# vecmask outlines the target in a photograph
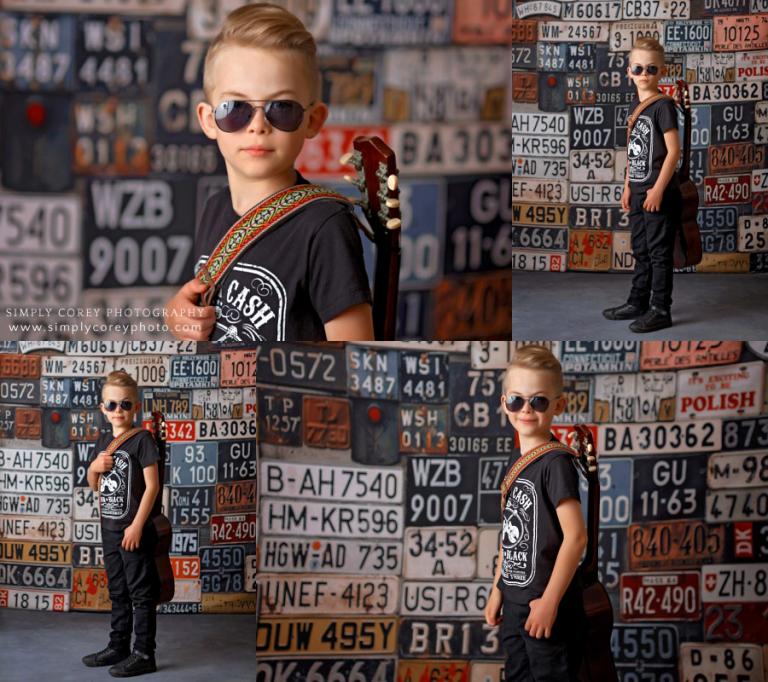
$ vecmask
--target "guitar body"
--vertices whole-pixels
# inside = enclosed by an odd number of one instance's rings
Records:
[[[172,527],[170,521],[160,511],[160,504],[156,502],[152,522],[157,535],[157,543],[155,551],[155,562],[159,577],[160,589],[157,603],[164,603],[172,600],[175,592],[175,583],[169,555],[172,535]],[[153,433],[160,457],[158,465],[160,488],[158,492],[158,500],[162,499],[166,453],[165,440],[165,423],[163,415],[159,412],[153,412]]]

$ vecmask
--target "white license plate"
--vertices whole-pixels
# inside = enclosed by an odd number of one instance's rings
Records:
[[[291,501],[262,497],[260,521],[265,534],[292,534],[298,536],[339,537],[368,537],[390,539],[402,538],[404,525],[404,508],[400,505],[384,505],[370,506],[366,504],[344,504],[313,502]]]
[[[69,517],[72,513],[72,496],[43,495],[31,494],[10,493],[3,491],[0,495],[0,513],[5,514],[62,517]]]
[[[768,598],[768,589],[766,585],[766,566],[762,563],[724,565],[723,564],[705,565],[701,566],[702,576],[702,599],[703,603],[724,602],[765,602]]]
[[[93,357],[45,356],[43,360],[42,375],[54,377],[78,377],[95,375],[104,376],[113,370],[115,366],[115,357]]]
[[[115,369],[123,369],[136,380],[139,386],[168,386],[170,381],[170,355],[130,355],[118,358],[115,362]]]
[[[264,536],[261,540],[259,557],[261,562],[259,568],[261,572],[314,573],[341,573],[370,575],[385,574],[400,575],[403,558],[403,543],[396,542],[356,540],[306,539],[284,536]]]
[[[676,374],[672,372],[654,372],[656,373],[599,375],[595,377],[594,400],[595,421],[626,422],[655,422],[661,420],[671,420],[674,414],[674,403]]]
[[[616,157],[616,150],[571,150],[570,155],[570,179],[574,182],[590,182],[611,183],[615,179]]]
[[[496,526],[479,529],[477,565],[477,577],[481,579],[493,580],[496,572],[500,542],[500,536],[501,528]]]
[[[690,53],[685,56],[687,71],[693,72],[693,78],[689,78],[691,82],[730,82],[734,80],[735,57],[734,53]]]
[[[188,602],[199,603],[201,600],[201,579],[176,579],[174,582],[174,596],[171,602],[180,603],[190,603]]]
[[[530,343],[543,346],[550,350],[556,357],[560,356],[561,342],[549,340],[545,341],[506,341],[472,341],[470,348],[470,364],[472,369],[505,369],[508,365],[517,349]]]
[[[2,516],[0,520],[0,537],[5,539],[26,540],[46,540],[58,542],[70,542],[72,538],[72,523],[70,519],[26,516]]]
[[[609,24],[597,22],[578,22],[556,21],[548,21],[538,23],[538,41],[543,42],[609,42]]]
[[[620,0],[578,0],[574,2],[563,3],[563,19],[585,21],[610,21],[620,19],[622,15],[622,7]]]
[[[197,440],[210,440],[233,439],[255,437],[257,433],[257,422],[255,418],[234,419],[206,420],[200,420],[195,422],[197,430]]]
[[[260,588],[261,612],[273,615],[327,614],[362,615],[392,615],[397,611],[399,604],[399,578],[395,576],[378,577],[328,576],[286,576],[262,573],[256,578]]]
[[[768,191],[768,169],[752,170],[752,178],[751,185],[753,193]]]
[[[513,177],[523,176],[543,178],[562,179],[567,179],[569,174],[569,162],[567,158],[545,157],[529,157],[519,156],[512,159],[512,173]]]
[[[557,157],[568,157],[570,146],[570,138],[565,136],[555,135],[532,135],[514,134],[510,141],[511,152],[513,156],[532,157],[548,156]]]
[[[471,669],[471,682],[498,682],[503,679],[504,663],[500,662],[490,663],[472,662]]]
[[[713,417],[735,417],[754,416],[760,414],[762,406],[765,371],[764,362],[749,362],[740,364],[724,365],[713,368],[700,368],[678,372],[676,415],[678,419],[707,419]]]
[[[512,198],[516,200],[547,203],[553,202],[563,202],[567,200],[568,194],[568,180],[560,180],[536,178],[512,179]]]
[[[47,449],[36,449],[0,448],[0,470],[17,470],[33,472],[59,473],[64,474],[72,472],[72,454],[70,450],[66,449],[51,450]]]
[[[719,418],[705,421],[699,420],[684,422],[659,422],[648,424],[599,424],[598,429],[599,442],[598,451],[602,456],[616,456],[642,454],[670,454],[682,452],[696,452],[720,450],[722,442],[722,422]]]
[[[707,486],[712,489],[735,488],[752,488],[768,485],[768,450],[749,451],[722,453],[714,453],[709,457],[707,472]]]
[[[77,258],[57,256],[1,255],[0,260],[0,293],[0,303],[21,306],[48,305],[55,304],[63,306],[75,305],[80,299],[82,284],[82,262]]]
[[[596,205],[615,204],[620,203],[623,190],[623,183],[607,182],[609,183],[581,183],[571,182],[569,198],[571,204],[578,205]]]
[[[62,495],[71,494],[73,485],[72,473],[65,474],[22,471],[11,471],[1,470],[0,475],[0,488],[7,492],[28,493],[58,494]]]
[[[511,255],[511,264],[513,270],[543,271],[565,272],[567,263],[567,252],[543,252],[539,250],[531,249],[514,249]]]
[[[768,215],[747,215],[738,217],[738,250],[743,252],[756,251],[768,251]],[[753,173],[753,187],[755,182],[755,177]]]
[[[99,521],[99,501],[98,494],[89,487],[75,487],[74,492],[75,507],[74,510],[74,519],[77,521]]]
[[[619,52],[630,51],[635,41],[641,36],[650,36],[660,41],[663,40],[664,30],[664,21],[628,21],[624,22],[615,22],[610,24],[609,50],[613,52]]]
[[[522,112],[512,112],[511,126],[513,134],[534,135],[551,135],[568,136],[569,132],[569,118],[567,113]]]
[[[762,99],[762,83],[757,81],[730,82],[703,84],[690,84],[691,104],[698,104],[749,101],[756,101]]]
[[[239,418],[243,417],[243,390],[238,388],[226,388],[222,389],[192,389],[192,418],[214,420]]]
[[[475,577],[477,548],[477,529],[473,527],[463,527],[407,528],[405,534],[405,553],[404,578],[425,579],[435,577],[441,582],[445,579],[462,579]]]
[[[411,581],[403,581],[401,611],[402,615],[426,616],[481,617],[492,587],[491,581],[473,582],[458,582],[439,580],[421,582]]]
[[[641,19],[645,20],[654,19],[689,19],[691,13],[690,0],[623,0],[623,11],[622,18],[627,19]]]
[[[768,51],[764,50],[762,51],[743,51],[735,53],[735,79],[739,81],[744,79],[761,81],[768,77]]]
[[[768,487],[741,490],[722,490],[706,491],[706,520],[710,523],[723,523],[733,521],[756,521],[768,518]]]
[[[398,468],[354,467],[315,465],[274,461],[263,461],[261,467],[261,493],[272,496],[299,498],[309,496],[313,498],[340,501],[362,501],[382,503],[401,503],[403,499],[403,470]]]
[[[81,203],[79,196],[65,195],[58,196],[0,193],[0,252],[29,253],[28,259],[34,260],[39,256],[53,255],[60,256],[67,254],[78,256],[80,250],[82,226]]]
[[[680,644],[680,667],[681,679],[685,682],[763,682],[763,653],[760,645],[754,644],[689,643],[685,642]]]
[[[79,544],[83,543],[90,544],[101,544],[101,525],[99,521],[75,521],[73,525],[73,541]]]
[[[70,592],[57,592],[37,590],[29,590],[14,588],[0,588],[0,608],[18,608],[34,610],[57,611],[69,611],[70,603]]]

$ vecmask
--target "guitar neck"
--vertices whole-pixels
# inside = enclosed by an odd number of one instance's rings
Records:
[[[587,517],[587,546],[584,558],[580,564],[585,585],[596,582],[598,575],[598,557],[599,523],[600,489],[598,478],[596,474],[591,474],[587,472],[588,486]]]

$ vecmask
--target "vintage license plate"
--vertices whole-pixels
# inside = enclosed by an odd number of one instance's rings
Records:
[[[346,354],[343,348],[310,348],[294,344],[285,343],[283,344],[272,344],[267,348],[260,345],[257,350],[257,358],[260,364],[258,370],[259,383],[293,386],[303,389],[317,389],[322,391],[343,392],[347,391]]]
[[[590,1],[578,0],[575,2],[563,4],[563,9],[562,18],[567,20],[590,21],[612,21],[622,18],[622,3],[618,0],[600,0]],[[627,5],[625,0],[625,18],[631,18],[626,12]]]
[[[108,611],[112,608],[108,590],[106,570],[102,569],[80,568],[75,568],[73,572],[72,597],[72,608],[77,610]]]
[[[401,404],[398,410],[399,418],[399,430],[400,452],[406,454],[446,454],[448,445],[447,440],[448,406],[423,405],[425,404],[413,405]]]
[[[512,450],[514,438],[508,429],[508,421],[497,398],[502,392],[503,369],[472,369],[469,361],[452,361],[450,374],[451,418],[449,444],[449,452],[485,454],[489,452],[508,453]]]
[[[501,527],[480,528],[478,534],[477,577],[481,579],[493,580],[497,566],[500,541]]]
[[[0,563],[0,584],[12,587],[35,588],[54,590],[70,590],[72,581],[71,566],[48,566],[33,564],[20,564]]]
[[[196,425],[196,440],[204,440],[235,439],[250,437],[256,437],[258,429],[256,419],[249,417],[248,418],[238,419],[200,420],[193,423]]]
[[[730,16],[715,16],[713,20],[714,24],[714,51],[753,50],[765,50],[768,46],[768,15],[762,14],[754,15]]]
[[[279,497],[300,498],[310,496],[314,499],[325,499],[335,501],[363,501],[381,503],[401,503],[403,499],[403,470],[398,468],[370,467],[349,467],[292,463],[264,460],[261,465],[261,490],[263,494]]]
[[[36,472],[72,474],[72,454],[70,450],[44,450],[0,448],[0,469],[13,470],[31,470]]]
[[[76,543],[82,543],[101,544],[101,527],[100,522],[94,521],[75,521],[73,524],[73,541]]]
[[[538,79],[537,75],[533,73],[513,71],[512,76],[512,98],[513,102],[519,102],[534,103],[538,102]],[[519,62],[524,62],[534,61],[534,65],[528,68],[535,68],[535,62],[533,58],[536,53],[531,45],[520,48],[513,48],[513,66]]]
[[[283,659],[265,660],[261,658],[256,662],[256,682],[267,682],[271,680],[312,679],[324,680],[332,678],[338,682],[382,682],[393,679],[395,674],[395,659],[367,658],[362,660],[337,658],[322,660],[301,659],[287,660]]]
[[[660,372],[651,374],[625,374],[599,375],[595,377],[594,404],[594,420],[600,422],[642,422],[671,421],[674,417],[676,375],[671,372]]]
[[[196,579],[200,577],[200,557],[181,557],[171,556],[170,560],[173,574],[175,579]]]
[[[303,398],[299,392],[285,391],[259,386],[258,396],[259,441],[263,443],[292,446],[296,447],[302,445],[303,403]]]
[[[40,382],[35,380],[0,379],[0,400],[10,403],[18,404],[39,405],[41,401],[40,390]]]
[[[569,229],[568,270],[606,271],[611,268],[612,247],[612,232],[592,229],[587,230]]]
[[[536,41],[536,23],[532,21],[516,18],[512,6],[499,5],[495,6],[469,3],[459,3],[454,6],[453,23],[453,41],[460,44],[512,44]],[[520,11],[521,5],[517,4],[517,17],[523,17]]]
[[[0,512],[6,514],[40,516],[67,517],[71,516],[72,511],[71,496],[55,495],[45,495],[21,493],[10,493],[3,490],[0,494]]]
[[[752,187],[753,193],[762,193],[768,191],[768,169],[758,169],[752,171]]]
[[[762,99],[762,91],[759,82],[755,81],[730,82],[708,84],[704,83],[699,84],[695,83],[690,85],[690,96],[692,104],[716,104],[724,102],[754,101]]]
[[[604,43],[609,41],[609,27],[607,23],[589,22],[546,21],[538,23],[538,42],[589,42]]]
[[[756,215],[754,216],[747,215],[739,217],[738,224],[738,250],[743,252],[756,251],[764,251],[768,250],[768,215]]]
[[[202,593],[202,613],[232,613],[253,614],[257,611],[256,594],[245,592],[237,593]]]
[[[256,479],[257,471],[257,449],[255,439],[240,441],[223,441],[219,443],[218,472],[218,482],[224,482],[238,480]]]
[[[664,38],[663,43],[666,51],[674,53],[705,52],[711,52],[713,40],[712,22],[708,19],[691,19],[666,22],[664,26]]]
[[[16,471],[2,470],[0,474],[1,487],[6,492],[35,494],[39,493],[64,495],[72,493],[73,484],[72,473],[66,473]]]
[[[399,651],[401,657],[414,658],[446,657],[459,659],[480,658],[498,658],[502,656],[497,627],[488,626],[483,620],[435,619],[405,618],[400,620]]]
[[[713,368],[704,368],[679,371],[678,376],[676,413],[678,418],[705,419],[712,417],[732,417],[757,415],[761,411],[764,386],[765,368],[763,362],[752,362],[739,365],[730,365]]]
[[[16,438],[37,440],[41,438],[42,432],[42,413],[40,408],[33,408],[15,407],[16,429]]]
[[[479,461],[478,471],[479,485],[478,489],[479,505],[479,513],[478,522],[482,524],[496,524],[500,522],[499,508],[500,496],[499,489],[503,478],[508,468],[508,457],[504,456],[497,457],[482,457]],[[473,439],[466,439],[470,445]],[[493,451],[486,447],[485,451]],[[483,451],[478,448],[478,452]]]
[[[198,422],[191,420],[165,420],[166,436],[166,442],[196,441],[195,427]],[[146,429],[151,430],[153,424],[151,420],[146,420],[142,422],[142,427]]]
[[[608,41],[610,51],[615,52],[626,52],[630,51],[635,41],[641,36],[649,36],[663,42],[665,21],[639,21],[614,22],[609,25],[610,29]]]
[[[73,546],[73,556],[72,563],[74,567],[91,568],[104,568],[103,546],[99,545],[77,544]]]
[[[513,177],[523,176],[540,178],[567,179],[569,174],[569,163],[567,158],[531,157],[518,156],[513,158],[512,163],[512,173]]]
[[[754,252],[749,254],[749,272],[768,272],[768,253],[762,252]]]
[[[568,260],[568,253],[565,251],[542,251],[535,249],[512,249],[511,254],[511,264],[513,270],[565,272]]]
[[[594,379],[590,377],[564,377],[563,396],[566,401],[565,411],[554,419],[557,424],[573,423],[584,423],[593,421],[593,409]]]
[[[150,389],[142,391],[143,417],[151,420],[152,412],[157,411],[162,413],[165,419],[172,420],[188,420],[192,418],[191,397],[192,393],[188,390],[164,389]],[[202,417],[207,415],[199,415]]]
[[[749,521],[765,519],[768,515],[768,487],[743,490],[724,490],[706,491],[706,520],[711,523],[720,523],[732,521]]]
[[[614,144],[614,120],[615,109],[614,105],[596,105],[592,106],[576,106],[570,107],[571,126],[571,149],[590,150],[604,148],[612,148]],[[584,203],[601,203],[593,201]]]
[[[763,602],[723,603],[704,603],[704,613],[703,622],[705,639],[710,641],[749,642],[761,644],[764,638],[765,623],[768,616],[768,602]]]
[[[220,363],[220,354],[177,355],[171,356],[171,376],[169,385],[174,388],[215,388],[219,386]]]
[[[60,356],[46,356],[43,358],[42,371],[43,375],[50,377],[78,377],[94,375],[106,375],[114,369],[115,358],[107,357],[96,358],[92,357]]]
[[[330,614],[347,615],[366,614],[375,616],[394,614],[399,605],[399,578],[395,576],[375,578],[367,577],[337,576],[286,576],[264,573],[257,576],[261,605],[261,612],[273,615]]]
[[[4,353],[0,355],[0,378],[23,379],[39,379],[41,375],[41,356],[26,356],[22,354],[14,353]]]
[[[97,408],[101,402],[102,398],[102,389],[104,381],[100,378],[89,377],[87,378],[81,378],[73,377],[71,380],[71,397],[70,402],[72,408],[91,409]]]
[[[348,393],[353,396],[367,398],[394,399],[399,395],[399,361],[397,352],[392,350],[369,348],[350,344],[346,346],[347,353]]]
[[[62,565],[69,566],[72,561],[72,543],[31,542],[3,540],[0,543],[0,561],[17,563],[30,564]],[[39,585],[30,585],[36,587]]]
[[[136,380],[139,386],[168,386],[170,379],[170,356],[156,355],[130,355],[115,359],[115,369],[124,370]]]
[[[511,184],[511,191],[512,199],[529,202],[538,202],[547,203],[555,201],[560,202],[566,201],[568,197],[568,181],[564,180],[541,179],[537,178],[529,178],[513,180]]]
[[[621,229],[626,231],[629,227],[628,214],[620,212],[618,207],[607,206],[603,205],[597,206],[575,205],[570,207],[569,212],[569,227],[576,227],[608,229],[617,231]],[[622,153],[617,150],[617,154]]]
[[[642,491],[633,498],[632,520],[636,522],[685,518],[702,518],[704,510],[704,490],[699,483],[704,479],[706,470],[706,455],[702,454],[678,455],[667,458],[647,457],[635,458],[633,472],[636,490]]]
[[[437,584],[430,582],[403,581],[401,614],[405,616],[458,616],[481,617],[492,586],[488,581],[478,582],[465,582],[441,581]]]
[[[677,670],[678,632],[676,626],[656,624],[651,625],[615,623],[611,635],[611,648],[616,668],[622,675],[621,679],[631,679],[627,674],[639,669],[651,675],[668,673],[670,677],[649,677],[649,679],[664,679],[675,680],[674,674],[670,670]]]
[[[595,150],[572,149],[570,153],[570,180],[578,182],[595,182],[608,183],[614,180],[616,161],[615,151],[599,149]]]
[[[546,205],[530,203],[512,203],[512,217],[511,222],[515,225],[537,225],[568,226],[568,204],[560,204]]]
[[[630,569],[639,570],[698,566],[704,563],[715,563],[722,561],[725,548],[725,525],[708,525],[701,521],[669,521],[671,522],[634,524],[629,527],[628,540]]]
[[[218,459],[218,443],[208,442],[210,443],[173,443],[169,445],[170,455],[170,477],[168,481],[171,486],[184,485],[214,485],[217,481]]]
[[[610,19],[662,19],[666,20],[673,19],[687,19],[691,13],[691,9],[689,0],[683,0],[679,2],[672,0],[623,0],[623,9],[620,16],[611,16]]]
[[[58,196],[3,193],[0,197],[0,251],[32,252],[36,255],[57,255],[70,254],[75,255],[79,252],[81,240],[81,204],[78,197],[71,195],[62,195]]]
[[[723,449],[728,451],[739,450],[747,450],[768,447],[768,417],[758,417],[736,420],[728,420],[723,423]],[[719,451],[720,447],[712,449]]]
[[[695,680],[703,682],[714,682],[718,680],[725,682],[760,682],[763,678],[763,652],[761,646],[754,644],[744,644],[692,643],[686,642],[680,644],[680,675],[685,680]]]
[[[689,53],[685,55],[686,78],[690,83],[697,82],[713,83],[718,82],[733,82],[735,73],[735,55],[731,53]]]
[[[715,453],[710,456],[707,469],[707,484],[710,489],[759,487],[768,485],[768,451],[764,450],[724,453]]]
[[[736,80],[762,80],[768,76],[768,51],[744,51],[735,53],[735,76]]]
[[[347,618],[267,618],[263,617],[258,620],[256,638],[256,651],[259,658],[270,655],[278,655],[282,658],[289,653],[324,655],[331,656],[335,654],[393,654],[397,645],[397,619],[393,617]]]
[[[70,610],[70,591],[58,592],[29,589],[5,588],[0,588],[0,608],[20,608],[25,609],[66,612]]]
[[[538,135],[528,134],[518,134],[512,133],[510,143],[512,157],[532,157],[536,158],[546,154],[556,158],[568,157],[570,148],[570,138],[566,136],[558,134],[542,134]]]
[[[722,421],[718,419],[705,420],[698,420],[683,422],[659,422],[652,424],[602,424],[598,425],[599,442],[598,451],[602,456],[616,455],[647,454],[651,453],[664,454],[672,454],[682,452],[720,451],[722,442]]]
[[[443,402],[448,399],[448,376],[449,366],[447,353],[437,352],[403,351],[400,356],[400,392],[403,400],[418,400],[428,403]]]
[[[569,132],[569,120],[567,114],[559,113],[529,112],[513,112],[511,120],[511,129],[513,134],[522,135],[545,135],[568,136]]]
[[[213,514],[211,517],[211,543],[232,543],[255,542],[256,538],[258,521],[256,513],[234,514]]]
[[[214,486],[196,487],[170,487],[170,508],[171,514],[170,519],[173,526],[204,526],[210,524],[214,497]]]
[[[630,522],[632,492],[633,472],[632,461],[628,459],[610,459],[601,457],[599,463],[600,503],[600,511],[599,518],[601,527],[605,528],[626,526]],[[588,488],[585,478],[579,477],[580,498],[585,516],[588,508]]]
[[[378,136],[387,144],[392,146],[390,139],[391,135],[389,127],[328,125],[324,127],[315,137],[308,140],[296,160],[296,169],[304,175],[316,178],[333,178],[341,180],[344,174],[349,172],[349,167],[342,165],[339,161],[340,156],[352,149],[354,138],[358,136]],[[398,162],[400,157],[398,152]]]
[[[322,80],[323,100],[331,105],[331,112],[328,119],[328,124],[365,124],[370,125],[382,120],[382,94],[379,87],[381,80],[381,54],[361,54],[351,50],[320,56],[318,61]]]
[[[293,573],[346,573],[354,575],[400,574],[403,558],[403,544],[398,542],[356,540],[302,539],[287,537],[263,536],[261,540],[259,555],[259,570],[264,572],[275,571]]]
[[[82,284],[82,268],[80,260],[58,256],[47,256],[31,259],[27,256],[11,255],[2,255],[0,259],[0,280],[5,282],[0,297],[0,303],[27,306],[55,303],[64,306],[74,305],[79,301]]]
[[[634,372],[638,370],[639,352],[639,343],[631,341],[566,341],[562,343],[560,359],[565,373],[583,374],[587,373],[592,374],[622,372]]]
[[[713,254],[713,253],[732,252],[736,250],[737,238],[737,224],[734,222],[729,224],[724,223],[717,227],[703,227],[700,223],[700,232],[703,252]],[[703,212],[708,209],[702,209]]]
[[[721,365],[737,362],[741,354],[742,346],[742,341],[648,341],[641,344],[640,370],[678,369],[711,365]]]
[[[511,360],[517,349],[529,342],[501,341],[471,341],[470,346],[470,365],[472,369],[505,369]],[[557,358],[560,354],[560,341],[539,341],[535,343],[543,345],[551,351]]]
[[[78,486],[74,490],[74,499],[75,503],[74,516],[75,520],[99,520],[99,507],[98,494],[89,487]]]
[[[408,471],[406,497],[408,501],[407,524],[423,526],[464,525],[475,522],[477,518],[477,465],[472,457],[453,456],[436,458],[427,457],[409,458],[408,463]]]
[[[477,529],[471,526],[454,528],[407,528],[405,534],[405,557],[404,578],[427,579],[433,576],[446,576],[452,579],[473,578],[475,574],[477,555]]]
[[[223,351],[221,355],[221,386],[237,387],[248,386],[255,386],[256,380],[256,374],[257,360],[255,351],[247,350],[240,350],[236,351]]]
[[[200,603],[202,598],[201,583],[200,579],[184,579],[182,580],[175,580],[175,589],[174,596],[172,601],[178,603],[186,603],[191,602],[196,603]]]
[[[436,682],[468,682],[470,678],[470,672],[474,673],[476,666],[468,661],[452,660],[429,660],[425,661],[401,659],[398,663],[397,674],[397,679],[401,681],[408,680],[428,680]],[[534,3],[527,2],[526,5]],[[473,682],[476,678],[472,676]],[[518,4],[517,9],[522,5]]]
[[[264,534],[282,534],[289,533],[297,536],[328,537],[380,537],[384,539],[397,539],[402,537],[404,524],[404,510],[400,505],[371,507],[359,504],[343,504],[316,502],[300,502],[262,497],[260,517]]]
[[[174,528],[173,530],[170,551],[174,555],[190,555],[194,556],[198,554],[199,538],[199,529]]]
[[[216,512],[235,512],[255,510],[257,493],[256,486],[256,481],[237,481],[229,483],[218,483],[216,486]]]
[[[620,579],[620,616],[623,621],[648,620],[672,620],[676,621],[697,620],[701,619],[701,604],[699,591],[700,581],[700,573],[683,571],[675,573],[623,573]]]
[[[24,516],[5,516],[0,519],[0,538],[16,540],[67,542],[72,542],[72,521],[68,518],[55,518]]]

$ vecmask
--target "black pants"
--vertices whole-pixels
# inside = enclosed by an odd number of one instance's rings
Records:
[[[574,591],[562,599],[550,637],[538,639],[530,637],[524,627],[530,612],[529,605],[513,604],[504,596],[501,631],[502,645],[505,657],[505,682],[576,682],[581,663],[586,621],[579,591]]]
[[[672,301],[673,255],[675,234],[681,222],[682,198],[678,186],[670,186],[664,193],[660,210],[656,212],[649,212],[642,208],[647,192],[631,193],[629,218],[632,250],[635,261],[632,287],[628,302],[641,307],[653,306],[669,311]]]
[[[135,650],[147,655],[153,655],[155,651],[156,623],[156,606],[159,593],[159,579],[154,558],[157,536],[153,524],[147,523],[144,527],[139,547],[134,551],[127,551],[122,548],[123,531],[113,531],[102,528],[102,539],[109,594],[112,604],[110,643],[114,648],[130,649],[132,632],[135,628]]]

